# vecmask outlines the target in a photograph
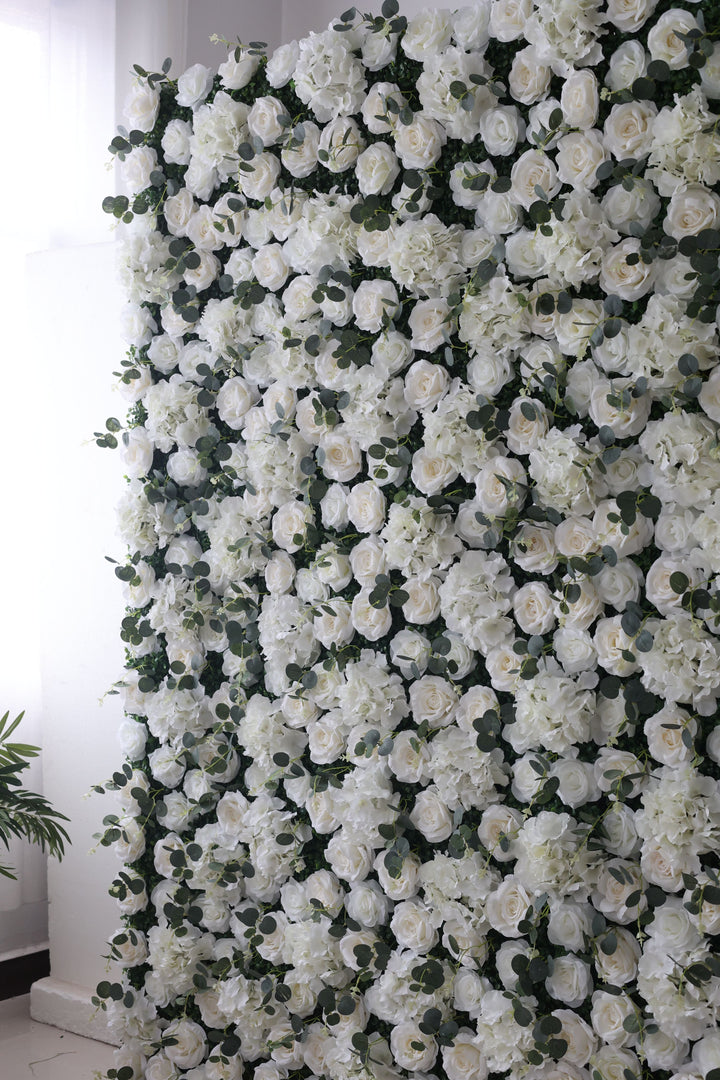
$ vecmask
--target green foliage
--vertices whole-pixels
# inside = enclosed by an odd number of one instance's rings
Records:
[[[10,741],[10,737],[18,727],[24,715],[22,711],[11,723],[7,711],[0,721],[0,840],[8,849],[12,836],[22,838],[40,846],[45,851],[61,860],[65,850],[65,843],[70,841],[69,835],[60,822],[70,820],[56,809],[42,796],[21,787],[20,774],[28,768],[32,759],[38,756],[40,749],[32,745]],[[9,867],[0,865],[0,875],[15,880],[15,875]]]

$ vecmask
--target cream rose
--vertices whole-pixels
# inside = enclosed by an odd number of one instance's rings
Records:
[[[447,139],[444,127],[437,121],[420,112],[415,114],[411,123],[406,125],[400,124],[396,130],[395,139],[396,151],[401,160],[403,167],[407,169],[426,169],[433,165],[439,158]]]
[[[594,127],[582,132],[573,132],[562,137],[558,143],[556,160],[557,170],[562,182],[579,189],[592,189],[598,184],[597,170],[601,163],[608,159],[600,132]]]
[[[526,105],[539,101],[546,94],[549,87],[552,73],[550,68],[541,63],[534,47],[530,45],[515,54],[508,79],[511,95],[517,101]]]
[[[450,316],[448,304],[443,298],[416,301],[410,313],[408,323],[411,334],[412,348],[427,352],[434,352],[440,348],[448,338],[450,331]]]
[[[352,623],[357,632],[370,641],[377,641],[389,632],[392,622],[392,615],[389,606],[378,608],[373,606],[369,601],[370,590],[363,590],[355,596],[352,602]]]

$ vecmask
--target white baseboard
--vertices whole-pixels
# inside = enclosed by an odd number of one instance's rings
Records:
[[[117,1046],[117,1039],[109,1033],[104,1013],[91,1004],[92,991],[85,987],[50,977],[46,977],[32,984],[30,995],[30,1012],[33,1019],[85,1037],[111,1044]]]

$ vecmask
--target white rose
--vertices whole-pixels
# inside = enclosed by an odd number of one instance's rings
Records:
[[[392,615],[389,606],[378,608],[373,606],[369,601],[370,590],[363,590],[354,597],[352,604],[352,623],[357,632],[370,641],[377,641],[389,632],[392,622]]]
[[[543,581],[531,581],[519,588],[513,598],[513,612],[517,623],[521,631],[527,634],[546,634],[555,624],[555,604],[552,593]]]
[[[295,576],[295,564],[290,555],[284,551],[275,551],[266,564],[264,572],[266,584],[270,593],[280,595],[288,591],[292,586]]]
[[[400,110],[407,104],[406,98],[400,92],[396,83],[378,82],[371,87],[362,105],[362,116],[365,127],[373,134],[386,134],[393,130],[397,124],[396,116],[388,110],[387,103],[390,98],[398,104]]]
[[[550,68],[540,62],[535,48],[530,45],[515,54],[508,79],[510,91],[514,100],[527,105],[532,104],[542,98],[548,90],[552,73]]]
[[[170,121],[165,129],[161,143],[166,163],[186,165],[190,162],[190,139],[192,135],[192,127],[188,122],[177,119]]]
[[[598,183],[596,172],[599,166],[607,157],[601,134],[594,128],[581,132],[573,132],[562,137],[558,142],[556,162],[558,173],[562,182],[580,189],[593,189]]]
[[[677,240],[685,236],[696,235],[704,229],[715,229],[720,219],[720,198],[712,191],[700,184],[692,183],[678,188],[671,197],[663,227],[667,233]]]
[[[129,194],[134,194],[150,187],[150,175],[157,167],[157,155],[155,150],[149,147],[139,146],[134,148],[121,164],[121,175]]]
[[[488,1072],[488,1066],[477,1037],[470,1029],[461,1028],[450,1046],[443,1046],[442,1053],[443,1066],[449,1080],[486,1080]]]
[[[637,967],[640,954],[640,948],[637,941],[630,932],[621,927],[612,927],[616,940],[616,949],[610,954],[606,954],[600,947],[595,953],[595,967],[600,979],[617,987],[624,986],[634,981],[637,975]]]
[[[298,125],[293,129],[291,140],[282,147],[281,154],[281,160],[286,169],[296,178],[303,178],[310,175],[317,167],[320,136],[320,128],[311,121],[305,120],[302,125]]]
[[[257,71],[260,60],[259,55],[254,55],[241,48],[239,58],[235,59],[238,50],[234,50],[229,53],[226,61],[219,65],[218,72],[222,83],[227,89],[234,90],[241,89],[249,83]]]
[[[402,608],[405,619],[409,622],[421,625],[427,625],[438,617],[440,610],[439,582],[437,578],[431,577],[410,577],[404,583],[403,588],[408,594],[408,600],[404,603]]]
[[[176,100],[181,107],[192,108],[204,101],[212,88],[213,80],[213,71],[201,64],[195,64],[188,69],[178,78]]]
[[[151,131],[155,125],[160,103],[160,94],[157,88],[151,86],[145,81],[138,78],[133,81],[124,104],[124,115],[129,128],[145,132]]]
[[[478,828],[478,839],[497,862],[505,862],[513,860],[516,856],[512,850],[512,842],[516,837],[522,824],[522,815],[518,810],[502,804],[492,804],[483,811],[481,822]]]
[[[598,595],[602,602],[613,606],[616,610],[623,611],[629,601],[637,602],[643,578],[642,572],[638,566],[628,558],[618,559],[615,566],[605,566],[594,579]]]
[[[715,368],[711,373],[708,379],[704,382],[698,398],[699,403],[708,417],[717,423],[720,423],[720,368]],[[681,544],[678,546],[685,546]]]
[[[367,877],[372,867],[373,851],[369,846],[358,842],[358,838],[347,832],[341,827],[330,839],[325,849],[325,856],[335,874],[341,879],[350,883],[363,880]]]
[[[553,901],[550,905],[550,913],[548,921],[548,937],[551,943],[576,952],[585,952],[586,938],[591,936],[591,920],[592,912],[589,904],[579,904],[573,901]]]
[[[720,97],[720,43],[715,42],[713,46],[713,50],[704,67],[700,69],[701,87],[707,98],[716,99]]]
[[[620,615],[609,618],[600,619],[597,624],[593,638],[598,657],[598,663],[609,673],[623,677],[637,670],[638,666],[636,661],[630,661],[621,656],[624,651],[632,653],[633,647],[633,642],[622,629]]]
[[[320,442],[320,447],[323,454],[322,469],[325,476],[332,480],[343,482],[350,480],[359,472],[362,466],[362,455],[355,441],[340,431],[336,431],[323,436]]]
[[[353,575],[363,588],[372,588],[378,574],[384,573],[387,569],[384,544],[376,535],[363,538],[352,548],[349,557]]]
[[[398,876],[390,876],[384,861],[386,852],[381,852],[377,856],[374,863],[374,869],[383,890],[392,900],[406,900],[417,894],[420,868],[420,863],[417,857],[413,855],[406,856],[403,860],[401,869]]]
[[[390,660],[400,671],[404,678],[409,679],[416,668],[421,674],[426,670],[431,651],[430,643],[427,638],[418,632],[410,629],[404,629],[394,636],[390,644]]]
[[[697,723],[686,711],[677,705],[669,704],[652,716],[647,718],[644,725],[644,733],[648,743],[648,750],[654,759],[667,766],[676,767],[690,760],[693,755],[692,739],[697,729]],[[686,730],[690,737],[690,747],[683,740],[683,734]]]
[[[412,59],[422,61],[443,51],[450,45],[452,30],[452,18],[451,11],[428,9],[408,20],[407,30],[402,39],[402,47],[406,55]]]
[[[312,516],[312,510],[299,501],[292,500],[284,504],[276,510],[272,522],[272,532],[274,541],[278,546],[291,553],[298,550],[303,546],[306,529],[309,520]]]
[[[277,89],[287,84],[291,79],[297,63],[299,49],[297,40],[278,47],[269,59],[266,68],[266,77],[271,86]]]
[[[527,489],[527,475],[520,461],[516,458],[499,456],[491,459],[481,466],[476,476],[476,500],[481,512],[491,518],[504,517],[512,507],[520,507],[524,502]]]
[[[657,6],[657,0],[608,0],[607,20],[624,33],[629,34],[634,33],[641,28]]]
[[[419,954],[425,954],[438,943],[438,934],[432,912],[420,901],[413,900],[399,903],[394,909],[390,924],[391,929],[398,943],[402,948],[411,950]]]
[[[426,447],[421,447],[413,456],[412,460],[411,477],[413,484],[422,492],[427,495],[435,495],[452,483],[458,477],[458,470],[454,466],[453,461],[443,452],[434,453]]]
[[[436,1041],[432,1035],[424,1034],[417,1023],[409,1020],[401,1022],[393,1027],[390,1037],[390,1044],[393,1056],[398,1066],[405,1069],[424,1072],[431,1069],[437,1057],[438,1047]],[[422,1045],[423,1051],[417,1048]]]
[[[600,792],[595,780],[593,767],[590,763],[571,758],[560,758],[552,765],[552,773],[559,781],[558,793],[561,800],[567,805],[574,809],[598,798]]]
[[[588,414],[598,428],[606,426],[611,428],[616,437],[622,439],[640,434],[648,421],[652,404],[651,395],[647,394],[636,397],[630,397],[626,404],[624,390],[632,391],[634,380],[618,379],[609,380],[598,379],[591,390]],[[611,404],[608,399],[610,396],[621,399],[622,405]]]
[[[188,1069],[200,1064],[207,1052],[207,1045],[204,1028],[199,1024],[192,1021],[183,1019],[172,1022],[163,1033],[166,1056],[179,1068]]]
[[[590,1026],[576,1013],[568,1009],[555,1009],[551,1015],[560,1021],[563,1027],[557,1037],[564,1039],[567,1044],[565,1055],[569,1063],[580,1068],[586,1066],[597,1045],[597,1040]]]
[[[452,722],[454,709],[457,703],[457,695],[451,683],[439,676],[427,675],[414,681],[410,688],[410,707],[414,721],[418,725],[424,721],[428,722],[431,728],[444,727]]]
[[[616,1047],[623,1047],[633,1040],[633,1036],[624,1028],[623,1021],[636,1012],[633,1002],[623,993],[619,995],[610,994],[604,991],[595,991],[592,997],[591,1023],[593,1028],[602,1041]]]
[[[446,393],[449,383],[449,376],[447,370],[439,364],[434,364],[427,360],[423,359],[413,363],[404,376],[404,394],[407,404],[414,409],[428,409],[435,405]]]
[[[438,843],[448,839],[453,830],[453,818],[436,787],[432,785],[416,794],[414,805],[409,817],[415,827],[425,838],[430,843]]]
[[[516,535],[513,544],[512,559],[521,569],[529,573],[551,574],[558,564],[557,553],[554,540],[554,528],[545,526],[528,524],[522,526]]]
[[[368,480],[353,486],[347,498],[346,505],[347,517],[360,532],[378,533],[385,523],[386,505],[386,499],[376,482]]]
[[[677,34],[676,31],[684,35],[699,28],[696,19],[689,11],[678,8],[673,8],[663,13],[648,33],[647,44],[651,57],[653,61],[664,61],[673,70],[678,70],[688,66],[688,51],[686,45]]]
[[[392,189],[400,170],[400,164],[390,145],[384,142],[376,142],[363,151],[357,159],[355,172],[360,190],[364,195],[387,195]]]
[[[393,906],[376,881],[353,882],[345,898],[345,906],[350,917],[368,929],[385,923]]]
[[[200,455],[198,451],[188,448],[177,451],[170,455],[167,462],[168,475],[181,487],[189,486],[195,487],[207,480],[208,470],[200,462]]]
[[[147,476],[152,466],[154,449],[145,427],[136,427],[125,433],[123,437],[122,446],[123,461],[129,475],[133,477]]]
[[[249,198],[257,200],[263,200],[270,195],[275,187],[281,168],[280,160],[273,154],[267,151],[253,157],[252,161],[247,163],[251,167],[251,171],[239,171],[238,176],[238,184],[241,191]]]
[[[341,646],[349,643],[354,636],[354,630],[349,602],[340,598],[335,598],[324,605],[328,610],[322,610],[320,614],[315,616],[313,623],[313,628],[316,636],[324,647],[329,649],[331,645]],[[329,613],[332,608],[333,614]]]
[[[340,116],[326,124],[321,131],[318,147],[318,156],[321,163],[332,173],[342,173],[354,166],[365,144],[358,125],[351,117]]]
[[[631,236],[603,252],[599,281],[600,287],[609,295],[616,295],[624,300],[633,301],[647,294],[653,288],[654,276],[653,265],[646,263],[640,258],[632,265],[627,262],[628,255],[640,255],[640,241]]]
[[[253,404],[255,396],[252,387],[240,376],[236,376],[224,382],[215,399],[219,418],[233,430],[239,430],[243,427],[244,417]]]
[[[520,938],[522,934],[517,925],[522,922],[531,903],[531,898],[524,888],[516,880],[513,875],[508,875],[488,897],[486,903],[486,916],[492,927],[504,936],[510,938]]]
[[[572,70],[565,80],[561,93],[561,106],[565,123],[570,127],[585,130],[594,126],[597,117],[599,105],[599,94],[597,80],[591,69],[584,68],[579,70]]]
[[[548,993],[556,999],[573,1008],[579,1007],[592,992],[593,982],[589,966],[577,956],[572,953],[554,958],[552,974],[545,979],[545,987]]]
[[[410,731],[401,731],[395,736],[392,749],[388,757],[388,766],[400,782],[417,784],[428,779],[427,769],[430,758],[430,750],[425,742],[421,742]]]
[[[398,35],[394,33],[385,34],[371,33],[363,40],[361,53],[364,66],[371,71],[379,71],[395,59],[397,48]]]
[[[408,323],[411,334],[412,348],[427,352],[434,352],[440,348],[447,339],[450,331],[450,317],[448,304],[443,298],[416,301],[410,313]]]
[[[489,26],[492,37],[504,42],[514,41],[523,35],[524,28],[532,10],[532,0],[493,0],[490,10]]]
[[[507,156],[513,153],[518,142],[525,134],[525,124],[515,106],[500,106],[487,110],[480,119],[480,134],[487,152],[492,155]]]
[[[518,206],[513,194],[496,192],[487,189],[479,198],[476,214],[476,223],[481,225],[491,233],[495,235],[504,235],[515,230],[519,220]]]
[[[274,292],[279,291],[286,282],[289,272],[289,268],[284,258],[282,245],[275,243],[260,246],[255,254],[252,263],[252,269],[255,276],[260,285]]]
[[[375,279],[361,281],[353,296],[352,307],[358,327],[372,333],[378,333],[386,320],[394,318],[398,311],[398,303],[399,299],[396,287],[393,283],[382,279]]]
[[[511,172],[512,189],[514,198],[526,209],[539,200],[535,188],[540,187],[550,199],[560,190],[560,184],[555,167],[551,159],[540,150],[532,149],[522,154],[513,165]]]
[[[438,159],[447,140],[445,129],[439,122],[420,112],[415,114],[410,124],[399,124],[395,134],[395,149],[405,169],[426,169],[435,164]]]
[[[605,122],[603,133],[605,146],[617,160],[630,157],[637,158],[645,157],[650,152],[653,138],[654,122],[657,115],[657,107],[651,102],[641,100],[614,105]]]
[[[636,178],[631,190],[627,191],[620,183],[610,188],[602,199],[601,204],[611,226],[624,234],[630,233],[630,225],[634,222],[639,222],[644,228],[648,227],[660,209],[660,200],[651,184],[642,178]],[[668,274],[669,265],[676,266],[676,260],[663,261],[661,269],[663,275]],[[683,272],[687,272],[688,267],[684,265]],[[664,291],[676,291],[668,289]],[[684,282],[683,287],[688,283]]]
[[[285,107],[277,98],[270,96],[256,98],[247,116],[247,125],[251,135],[259,138],[266,147],[276,142],[284,135],[289,118]]]

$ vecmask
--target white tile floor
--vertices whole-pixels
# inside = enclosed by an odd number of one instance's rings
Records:
[[[113,1064],[113,1048],[109,1045],[84,1038],[32,1020],[29,1013],[30,995],[0,1001],[0,1080],[94,1080]]]

